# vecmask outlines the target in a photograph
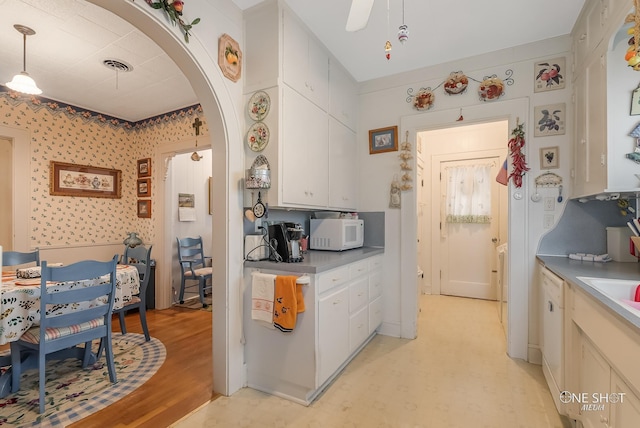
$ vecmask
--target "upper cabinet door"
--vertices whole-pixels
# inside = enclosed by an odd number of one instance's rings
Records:
[[[330,60],[329,65],[329,114],[348,127],[355,131],[357,126],[357,84],[336,60]]]
[[[328,104],[328,73],[329,61],[328,54],[321,44],[314,39],[289,11],[285,9],[283,22],[283,81],[326,112]]]

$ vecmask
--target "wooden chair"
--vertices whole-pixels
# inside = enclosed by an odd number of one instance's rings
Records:
[[[2,256],[2,266],[12,266],[21,265],[34,262],[36,263],[36,266],[40,266],[39,248],[38,250],[37,248],[32,252],[3,251]]]
[[[116,255],[110,262],[102,262],[90,260],[82,261],[63,267],[48,267],[46,260],[41,265],[40,324],[33,326],[22,335],[19,340],[10,343],[12,368],[12,392],[17,392],[20,387],[22,356],[28,353],[36,354],[38,359],[39,381],[39,411],[43,414],[45,407],[45,366],[47,355],[84,343],[83,368],[88,365],[92,356],[91,347],[93,339],[100,339],[105,350],[110,382],[117,383],[111,339],[111,322],[116,286],[116,268],[118,256]],[[54,286],[47,287],[47,282],[69,282],[94,279],[107,275],[106,282],[92,286],[81,286],[65,290],[55,290]],[[65,314],[51,313],[46,312],[54,305],[74,305],[99,299],[104,299],[105,304],[91,307],[88,305],[80,306]]]
[[[147,247],[139,246],[133,248],[126,246],[124,254],[123,263],[131,266],[135,266],[138,270],[140,278],[140,290],[138,295],[134,296],[132,300],[119,309],[115,309],[113,312],[118,314],[121,328],[122,334],[126,334],[125,316],[127,311],[138,308],[142,327],[146,341],[150,340],[146,317],[146,292],[150,280],[151,270],[151,259],[150,257],[152,246]]]
[[[205,257],[203,251],[202,239],[200,236],[196,238],[177,238],[178,248],[178,257],[181,270],[181,285],[179,298],[180,304],[184,303],[184,294],[185,288],[193,287],[196,285],[186,286],[185,284],[187,280],[192,280],[197,281],[200,300],[204,308],[208,306],[204,300],[205,291],[213,289],[211,285],[207,286],[207,280],[212,280],[212,267],[205,266],[205,259],[211,259],[211,257]]]

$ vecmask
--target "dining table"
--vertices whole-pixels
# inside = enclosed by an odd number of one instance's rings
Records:
[[[18,340],[31,326],[39,324],[40,314],[41,277],[19,278],[16,270],[8,271],[3,269],[0,287],[0,346]],[[116,271],[116,286],[113,309],[119,309],[132,300],[133,296],[139,294],[140,282],[138,269],[134,266],[118,264]],[[47,289],[53,291],[66,290],[81,287],[88,287],[109,281],[108,275],[92,279],[79,281],[47,283]],[[10,355],[0,356],[0,370],[5,367],[4,371],[0,371],[0,398],[10,393],[11,370],[6,368],[10,363]],[[76,304],[64,305],[56,305],[51,308],[54,314],[63,314],[72,312],[78,308],[94,306],[107,303],[99,299],[89,302],[84,302],[80,306]]]

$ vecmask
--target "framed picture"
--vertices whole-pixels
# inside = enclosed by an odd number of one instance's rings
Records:
[[[195,206],[195,195],[193,194],[189,194],[179,193],[178,196],[178,207],[183,208],[194,208]]]
[[[632,98],[630,111],[630,115],[640,115],[640,87],[637,87],[632,93]]]
[[[218,63],[223,75],[234,82],[235,82],[241,77],[242,59],[242,53],[237,42],[227,34],[223,34],[219,39],[219,48]]]
[[[151,195],[151,178],[146,178],[142,179],[138,179],[137,182],[137,196],[140,197],[150,197]]]
[[[534,121],[535,125],[534,132],[534,137],[540,137],[565,134],[565,124],[566,108],[565,103],[564,103],[534,107]]]
[[[138,200],[137,203],[137,216],[140,218],[151,218],[151,209],[152,201],[150,200]]]
[[[535,75],[534,92],[541,92],[553,90],[562,89],[565,87],[565,80],[564,76],[565,68],[565,58],[563,57],[542,61],[535,64],[534,69]]]
[[[121,198],[121,170],[96,167],[86,165],[72,164],[54,161],[50,161],[50,194],[56,196],[72,196],[89,197],[112,198]]]
[[[370,154],[375,154],[394,151],[398,150],[397,126],[391,126],[393,127],[382,128],[369,131],[369,142]]]
[[[151,159],[149,158],[144,158],[146,159],[141,159],[137,161],[138,175],[138,177],[151,177]]]
[[[540,149],[540,169],[554,169],[559,168],[559,147],[548,147]]]

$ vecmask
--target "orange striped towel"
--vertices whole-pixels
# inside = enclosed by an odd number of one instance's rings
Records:
[[[280,275],[276,277],[275,283],[273,323],[275,327],[284,332],[291,332],[295,328],[297,320],[297,314],[305,310],[304,298],[302,292],[302,285],[296,283],[298,277],[294,276],[284,276]]]

